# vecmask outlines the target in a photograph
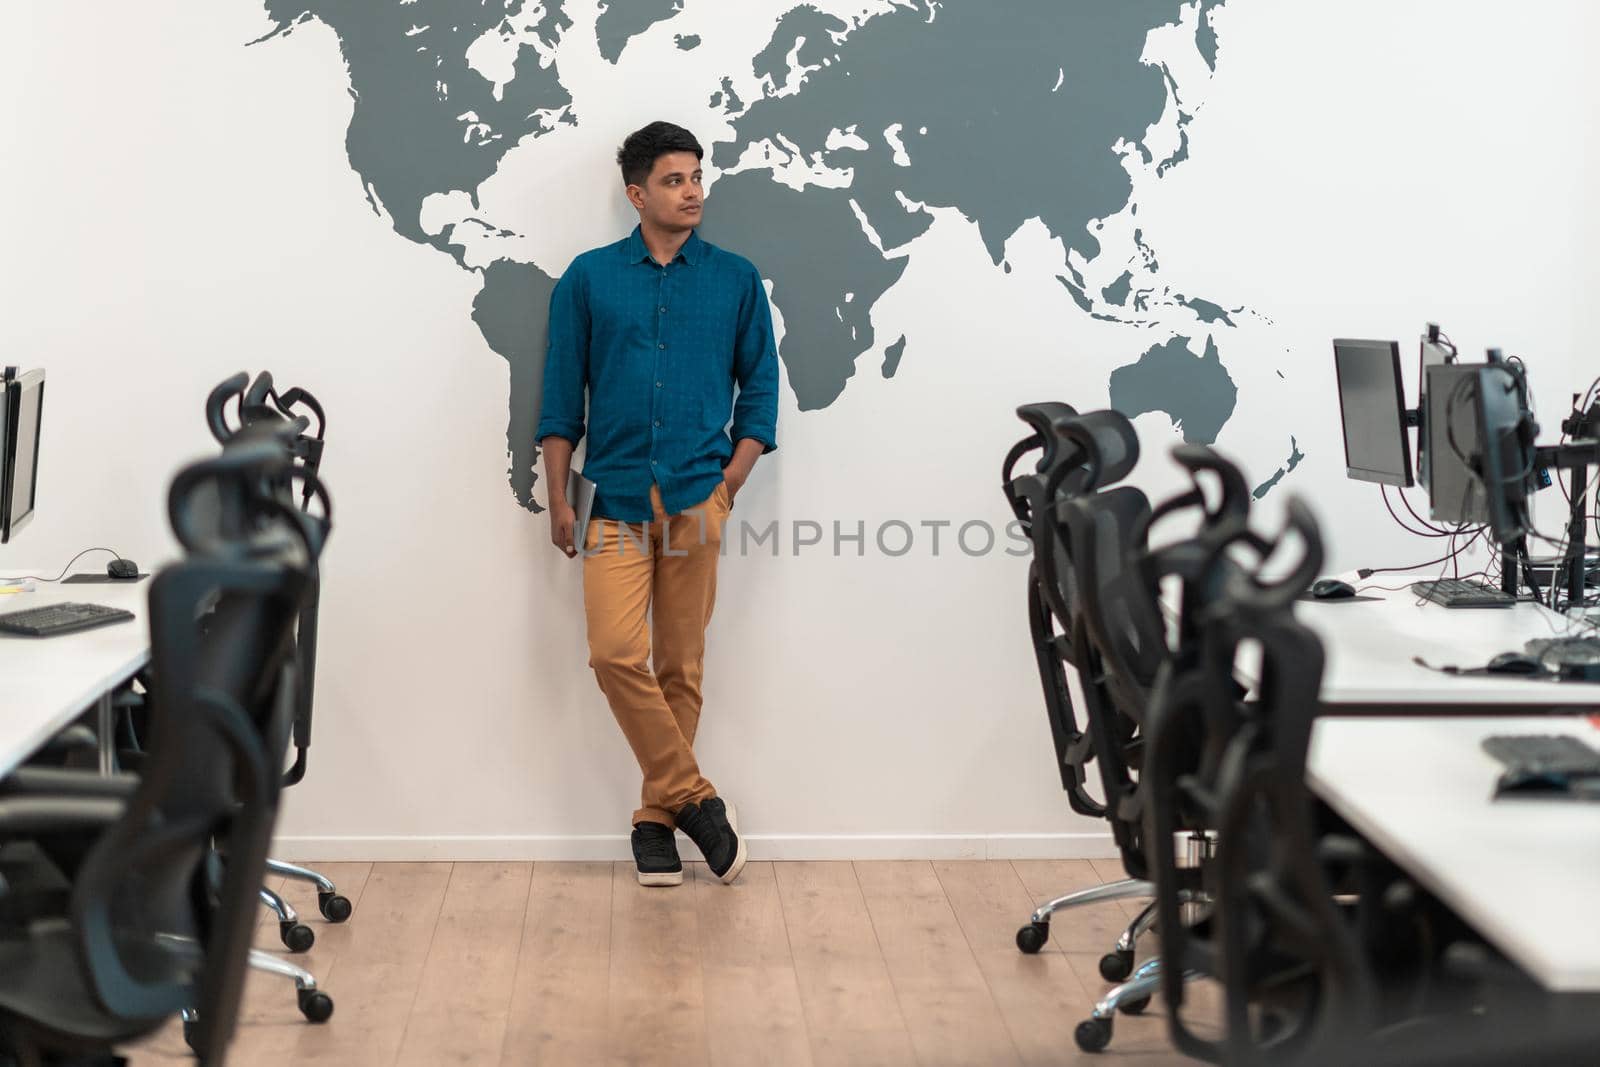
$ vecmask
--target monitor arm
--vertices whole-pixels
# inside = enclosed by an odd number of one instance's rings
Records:
[[[1566,558],[1563,566],[1564,574],[1553,574],[1551,582],[1565,585],[1568,606],[1582,605],[1586,594],[1587,549],[1586,538],[1587,498],[1590,465],[1600,466],[1600,439],[1572,440],[1558,446],[1540,446],[1535,449],[1535,468],[1553,468],[1570,472],[1569,492],[1570,502]],[[1513,546],[1504,546],[1502,588],[1514,595],[1517,589],[1517,566],[1512,554]],[[1585,428],[1584,416],[1575,415],[1575,428]]]

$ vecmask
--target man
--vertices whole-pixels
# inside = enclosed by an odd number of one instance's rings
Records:
[[[586,474],[597,486],[584,548],[583,579],[591,668],[643,771],[641,807],[634,812],[632,843],[640,885],[681,885],[683,873],[672,830],[682,828],[723,883],[735,880],[747,857],[734,810],[701,773],[692,747],[700,714],[705,630],[712,613],[723,524],[760,455],[776,449],[777,365],[770,311],[760,274],[749,261],[705,242],[694,232],[702,217],[702,147],[687,129],[658,121],[628,136],[616,157],[639,224],[626,239],[579,255],[552,293],[542,413],[536,434],[545,458],[553,543],[572,558],[575,511],[566,494],[573,449],[586,432],[584,394],[588,390]]]

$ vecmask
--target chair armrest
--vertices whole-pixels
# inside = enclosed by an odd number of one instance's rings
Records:
[[[126,806],[122,800],[108,797],[23,797],[0,801],[0,836],[15,837],[104,828],[122,817]]]
[[[118,774],[106,776],[90,771],[55,768],[19,768],[0,782],[0,800],[16,797],[93,798],[114,798],[125,799],[133,794],[140,781],[138,775]]]

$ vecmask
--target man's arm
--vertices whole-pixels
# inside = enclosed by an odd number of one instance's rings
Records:
[[[733,413],[732,436],[736,444],[734,454],[724,471],[731,499],[747,480],[758,458],[776,449],[777,392],[778,382],[777,354],[768,299],[759,273],[752,269],[748,288],[741,301],[740,320],[735,349],[734,370],[739,390]]]
[[[549,315],[549,342],[543,380],[542,412],[535,435],[543,452],[551,517],[551,541],[571,559],[580,547],[573,544],[575,512],[566,496],[572,453],[584,434],[584,398],[588,368],[589,316],[579,273],[569,267],[552,294]]]
[[[567,485],[570,473],[573,444],[563,437],[552,435],[540,440],[545,466],[551,522],[551,541],[570,558],[576,555],[578,547],[574,545],[575,510],[567,497]]]
[[[757,460],[765,452],[765,446],[762,442],[752,438],[742,438],[736,444],[734,454],[723,471],[728,487],[730,501],[734,498],[748,479]]]

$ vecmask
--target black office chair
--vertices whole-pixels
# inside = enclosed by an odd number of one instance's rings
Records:
[[[215,439],[224,445],[242,432],[257,431],[278,433],[297,462],[292,470],[279,486],[287,498],[296,496],[291,482],[299,480],[298,503],[308,515],[320,500],[320,518],[325,530],[331,529],[332,513],[327,497],[315,490],[323,456],[326,419],[322,406],[307,390],[297,387],[278,394],[271,373],[263,371],[253,381],[243,371],[219,383],[209,394],[205,406],[206,421]],[[320,568],[312,568],[310,588],[296,628],[301,686],[293,729],[294,761],[285,773],[284,786],[296,785],[305,777],[312,734],[320,593]],[[329,878],[310,868],[269,859],[268,872],[316,886],[319,911],[328,922],[345,922],[351,915],[354,907]],[[314,946],[315,932],[300,922],[296,910],[274,891],[263,886],[260,897],[278,918],[280,938],[291,951],[304,952]],[[299,414],[303,407],[310,415]]]
[[[1269,542],[1239,525],[1212,540],[1186,582],[1185,629],[1194,642],[1163,669],[1147,717],[1144,783],[1150,861],[1157,884],[1162,934],[1160,975],[1173,1043],[1183,1052],[1219,1063],[1304,1065],[1547,1062],[1581,1062],[1591,1057],[1600,1033],[1593,1021],[1600,998],[1552,997],[1538,990],[1320,804],[1305,785],[1305,768],[1324,660],[1319,640],[1293,619],[1292,606],[1322,568],[1318,526],[1302,501],[1290,500],[1285,531]],[[1225,1033],[1219,1041],[1196,1033],[1184,1013],[1185,981],[1198,975],[1215,976],[1223,984]],[[1217,827],[1217,855],[1199,871],[1177,864],[1173,835],[1198,820]],[[1212,910],[1205,922],[1184,924],[1177,892],[1202,876]],[[1245,645],[1260,649],[1260,680],[1256,699],[1244,700],[1232,672]],[[1269,558],[1287,573],[1274,581],[1262,577]],[[1279,558],[1296,543],[1303,547],[1291,567]]]
[[[318,479],[325,419],[321,406],[305,390],[293,389],[280,398],[274,390],[271,375],[263,371],[253,382],[243,371],[214,386],[205,403],[205,418],[213,436],[225,449],[253,437],[273,440],[295,461],[274,473],[271,484],[256,488],[290,501],[296,498],[295,482],[300,482],[299,503],[325,540],[331,525],[331,507]],[[294,727],[295,760],[285,775],[285,785],[295,784],[304,776],[310,739],[316,656],[317,617],[320,601],[320,570],[314,558],[306,598],[296,628],[300,683]],[[278,892],[263,886],[259,893],[262,903],[276,914],[280,941],[293,952],[306,952],[315,944],[315,933]],[[322,874],[269,859],[269,872],[312,882],[317,885],[319,908],[329,921],[343,922],[352,913],[351,903]],[[125,703],[118,727],[118,766],[135,771],[141,766],[141,738],[146,729],[145,716],[136,698]],[[191,511],[221,508],[222,502],[206,498],[191,502]],[[317,418],[316,433],[310,433],[311,419],[294,411],[302,405]],[[201,495],[225,491],[217,487],[205,487]],[[147,671],[138,680],[144,688],[150,684]],[[320,515],[313,515],[311,504],[319,503]]]
[[[1086,788],[1086,766],[1093,758],[1087,735],[1077,722],[1066,671],[1077,667],[1072,640],[1072,594],[1063,592],[1056,575],[1071,574],[1064,547],[1056,542],[1054,524],[1048,519],[1066,472],[1082,465],[1083,455],[1076,444],[1067,444],[1054,427],[1058,420],[1077,417],[1077,411],[1064,403],[1026,404],[1017,413],[1036,430],[1010,449],[1002,469],[1002,489],[1024,532],[1028,534],[1033,552],[1027,578],[1027,604],[1030,632],[1063,787],[1073,811],[1090,817],[1103,818],[1105,808]],[[1032,473],[1015,474],[1017,463],[1036,449],[1041,454]]]
[[[1142,805],[1138,777],[1143,747],[1141,725],[1153,686],[1171,651],[1160,601],[1162,572],[1143,566],[1152,525],[1182,516],[1198,527],[1199,536],[1214,537],[1249,510],[1249,496],[1241,472],[1209,450],[1180,450],[1177,458],[1188,470],[1194,487],[1153,509],[1142,491],[1128,486],[1063,498],[1056,508],[1057,541],[1069,548],[1077,609],[1074,635],[1086,720],[1105,802],[1105,812],[1129,879],[1112,885],[1139,885],[1152,896],[1144,853]],[[1080,1044],[1093,1051],[1106,1046],[1115,1012],[1142,1012],[1157,988],[1159,960],[1133,970],[1136,941],[1157,922],[1154,901],[1136,917],[1099,965],[1103,977],[1118,984],[1098,1001],[1094,1014],[1079,1030]],[[1180,573],[1191,534],[1160,551],[1165,564]],[[1204,903],[1204,891],[1196,884],[1180,891],[1183,903]],[[1193,852],[1202,853],[1208,842],[1200,827],[1189,827]],[[1136,448],[1131,426],[1123,421],[1124,452]],[[1080,426],[1066,430],[1088,441],[1088,430]]]
[[[1107,809],[1087,788],[1088,765],[1096,758],[1090,732],[1078,722],[1068,682],[1068,670],[1081,674],[1085,667],[1077,617],[1079,599],[1070,546],[1063,537],[1057,516],[1063,501],[1097,491],[1128,476],[1138,460],[1137,438],[1126,418],[1112,411],[1080,415],[1065,403],[1040,403],[1021,406],[1017,413],[1034,431],[1009,451],[1002,469],[1002,491],[1031,541],[1033,556],[1029,569],[1027,597],[1030,632],[1062,784],[1073,812],[1095,818],[1105,818]],[[1133,878],[1066,893],[1039,906],[1016,935],[1017,947],[1025,953],[1038,953],[1048,941],[1051,916],[1066,909],[1106,901],[1150,896],[1151,885]],[[1019,461],[1037,449],[1041,454],[1033,473],[1015,474]],[[1120,961],[1119,948],[1106,958]]]
[[[1123,860],[1127,883],[1143,886],[1147,896],[1153,891],[1145,873],[1138,836],[1137,773],[1143,741],[1138,729],[1143,715],[1143,695],[1166,651],[1156,591],[1136,586],[1137,574],[1124,561],[1141,547],[1134,538],[1151,511],[1145,493],[1134,487],[1120,486],[1062,501],[1057,512],[1058,539],[1070,546],[1072,570],[1079,601],[1077,634],[1079,675],[1086,720],[1108,824]],[[1132,973],[1137,939],[1150,927],[1154,910],[1147,906],[1100,962],[1100,973],[1107,981],[1122,982]],[[1139,1012],[1149,999],[1112,990],[1110,1007]]]
[[[190,555],[157,575],[149,591],[154,686],[150,695],[147,760],[137,779],[48,772],[0,800],[0,835],[38,839],[72,874],[70,912],[28,916],[0,933],[0,1037],[28,1064],[42,1055],[100,1056],[183,1012],[187,1036],[203,1063],[221,1064],[232,1034],[253,932],[256,902],[280,788],[279,762],[291,725],[296,687],[292,634],[311,551],[295,521],[268,522],[258,512],[248,538],[200,544],[186,535],[180,503],[201,480],[244,474],[283,461],[279,451],[263,445],[179,473],[169,500],[175,529]],[[219,871],[214,859],[219,844],[229,857]]]
[[[323,517],[332,512],[327,494],[315,477],[291,460],[289,437],[298,430],[275,421],[245,426],[231,436],[218,457],[179,471],[168,502],[174,533],[191,554],[224,554],[238,550],[234,546],[255,544],[262,538],[261,527],[289,527],[307,552],[296,623],[316,588],[317,562],[330,529]],[[310,1022],[322,1022],[330,1016],[334,1005],[308,970],[265,952],[250,957],[250,966],[294,981],[299,1009]],[[118,754],[124,768],[141,773],[148,758],[145,748],[152,728],[148,708],[141,708],[128,717],[134,746]],[[302,480],[321,514],[297,507],[285,491],[297,482]],[[298,682],[303,645],[294,639],[291,647],[296,666],[295,716],[298,720],[305,690]],[[6,783],[6,788],[36,788],[41,779],[16,775]],[[32,878],[36,897],[46,896],[50,887],[48,879]],[[280,921],[280,932],[289,948],[305,948],[305,942],[296,943]],[[160,686],[159,665],[153,661],[150,674],[152,691]],[[269,904],[281,898],[260,886],[256,895]],[[112,781],[133,782],[133,774]],[[291,631],[291,640],[298,637],[297,628]]]

